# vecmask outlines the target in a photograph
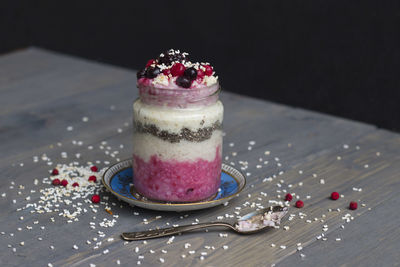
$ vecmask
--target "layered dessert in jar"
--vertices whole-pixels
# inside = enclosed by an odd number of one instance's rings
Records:
[[[222,152],[222,136],[223,104],[218,100],[220,88],[219,83],[212,66],[208,63],[191,62],[188,58],[188,54],[172,49],[163,53],[156,59],[149,60],[144,69],[138,72],[137,76],[138,80],[139,97],[133,104],[134,115],[133,152],[134,186],[138,193],[149,199],[171,202],[192,202],[207,199],[215,195],[220,185]]]

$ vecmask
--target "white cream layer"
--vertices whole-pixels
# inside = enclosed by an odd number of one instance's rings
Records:
[[[222,153],[222,130],[215,130],[210,138],[201,142],[193,142],[182,140],[178,143],[172,143],[161,139],[148,133],[135,133],[133,136],[133,154],[148,162],[151,156],[156,155],[162,160],[170,160],[174,159],[180,161],[194,161],[200,159],[211,161],[215,159],[216,148],[220,145],[220,153]]]
[[[223,116],[223,105],[219,100],[214,104],[205,107],[189,109],[182,109],[143,104],[142,100],[138,100],[133,103],[134,116],[134,120],[140,122],[145,125],[150,124],[156,125],[161,130],[165,130],[171,133],[180,133],[182,128],[187,128],[193,131],[197,131],[200,128],[209,127],[218,120],[222,124]]]

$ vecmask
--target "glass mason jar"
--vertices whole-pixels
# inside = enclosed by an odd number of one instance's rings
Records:
[[[133,122],[134,129],[133,138],[133,167],[134,175],[133,182],[138,193],[149,199],[171,202],[192,202],[207,199],[214,196],[217,192],[220,185],[222,154],[222,134],[223,106],[219,98],[220,87],[218,83],[211,86],[199,88],[185,89],[178,88],[174,89],[159,88],[152,86],[138,85],[140,97],[133,104],[134,115]]]

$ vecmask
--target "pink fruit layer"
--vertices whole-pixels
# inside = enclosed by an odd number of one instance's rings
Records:
[[[133,180],[136,190],[144,196],[151,199],[174,202],[190,202],[203,200],[215,194],[220,186],[221,164],[221,156],[220,147],[216,147],[216,155],[213,161],[207,161],[203,159],[199,159],[195,161],[191,161],[161,160],[157,155],[153,155],[148,162],[135,155],[133,157],[134,176]]]

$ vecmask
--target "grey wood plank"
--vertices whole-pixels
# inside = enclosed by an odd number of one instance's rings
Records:
[[[55,214],[31,214],[27,211],[15,212],[29,201],[24,199],[29,196],[37,202],[39,195],[29,191],[41,189],[44,185],[33,186],[33,179],[48,176],[48,172],[56,163],[66,163],[76,160],[82,163],[99,160],[101,168],[116,160],[100,148],[102,141],[107,141],[107,146],[119,151],[118,158],[128,158],[131,153],[131,135],[130,126],[132,101],[136,97],[134,72],[34,49],[0,57],[0,98],[9,97],[0,113],[0,151],[7,151],[0,163],[3,178],[0,182],[0,193],[6,192],[8,197],[0,198],[0,229],[6,235],[0,235],[1,259],[2,266],[29,265],[46,265],[50,261],[56,266],[88,266],[90,262],[100,266],[113,266],[119,258],[122,264],[134,265],[139,259],[142,266],[161,265],[160,257],[166,259],[162,266],[191,265],[224,266],[243,265],[247,266],[264,265],[300,260],[295,245],[300,242],[311,250],[320,243],[315,238],[324,223],[329,225],[329,234],[339,228],[342,223],[341,215],[347,213],[347,203],[353,196],[368,205],[352,213],[362,234],[369,229],[362,218],[374,215],[378,207],[397,197],[399,168],[396,164],[399,160],[400,135],[377,129],[373,126],[223,92],[222,97],[226,109],[224,125],[225,133],[224,155],[229,156],[227,163],[233,162],[239,168],[239,161],[249,161],[248,185],[243,194],[226,206],[181,214],[150,211],[129,206],[119,202],[106,191],[101,194],[110,197],[109,203],[114,202],[113,213],[119,215],[118,223],[112,228],[90,229],[89,222],[111,217],[107,212],[88,213],[80,217],[78,222],[69,224]],[[192,223],[197,219],[202,222],[233,212],[246,201],[266,204],[269,200],[282,199],[284,193],[276,190],[288,189],[288,184],[292,185],[291,190],[302,196],[311,195],[302,211],[291,207],[291,212],[297,214],[296,219],[283,223],[291,228],[287,231],[280,229],[253,236],[240,236],[229,232],[227,237],[220,237],[218,233],[227,233],[221,229],[197,232],[177,236],[172,244],[166,244],[167,238],[124,245],[118,236],[122,231],[137,230],[174,224]],[[97,251],[85,241],[97,237],[99,229],[107,234]],[[53,165],[32,162],[32,157],[44,154],[52,159]],[[326,199],[333,189],[343,193],[346,197],[338,202]],[[315,264],[321,259],[310,251],[305,262]],[[306,223],[306,219],[320,217],[326,215],[325,222]],[[373,255],[374,250],[365,245],[358,250]],[[328,246],[329,252],[338,256],[341,250]],[[260,157],[270,162],[258,169]],[[394,244],[400,237],[393,235],[387,244]],[[277,176],[272,182],[263,182],[264,177]],[[307,213],[307,218],[298,219],[298,211]],[[394,221],[387,221],[385,227],[392,230]],[[17,97],[21,94],[32,102],[26,103]],[[341,208],[341,212],[327,212],[328,208]],[[64,151],[68,153],[68,159],[62,159],[59,154]],[[353,192],[352,186],[364,188],[362,192]],[[257,141],[252,149],[248,150],[250,140]],[[72,144],[72,140],[83,141],[82,146]],[[343,242],[341,247],[346,248],[354,244]],[[11,180],[17,182],[13,189],[9,189]],[[80,121],[83,116],[89,116],[89,122]],[[74,126],[74,131],[65,131],[68,125]],[[188,250],[183,247],[188,241],[192,245]],[[200,260],[201,252],[207,252],[204,260]],[[241,214],[253,209],[242,207]],[[319,184],[319,178],[325,178],[326,184]],[[72,244],[78,244],[79,250],[72,249]],[[350,149],[343,149],[343,144],[350,144]],[[283,178],[283,188],[276,187]],[[8,244],[18,249],[14,254]],[[134,251],[135,247],[141,248],[139,254]],[[110,243],[105,240],[110,237],[115,238]],[[280,249],[279,245],[286,245],[287,249]],[[264,155],[265,150],[271,151],[270,155]],[[20,246],[19,241],[25,241],[25,246]],[[79,160],[75,156],[76,152],[81,154]],[[189,254],[190,249],[197,252],[193,255]],[[18,185],[24,185],[25,189],[18,189]],[[143,218],[151,222],[144,225]],[[109,254],[102,254],[105,249],[109,250]],[[272,249],[271,242],[278,246]],[[90,145],[94,146],[92,150],[86,148]],[[212,245],[215,249],[204,248]],[[38,242],[39,235],[44,240]],[[116,110],[109,109],[112,104]],[[259,192],[268,193],[266,197]],[[49,221],[52,216],[56,222]],[[32,226],[32,231],[25,227]]]
[[[393,197],[388,201],[383,202],[372,212],[368,212],[360,216],[354,223],[346,224],[344,229],[339,228],[328,234],[328,240],[323,242],[315,242],[301,252],[306,256],[302,259],[298,253],[288,257],[279,262],[276,266],[290,266],[294,264],[297,266],[309,266],[313,264],[318,264],[318,266],[398,266],[400,262],[400,246],[399,237],[400,235],[397,223],[386,223],[389,222],[399,222],[399,215],[393,208],[400,206],[400,198]],[[369,227],[360,227],[360,224],[366,225]],[[335,240],[340,237],[340,241]]]

